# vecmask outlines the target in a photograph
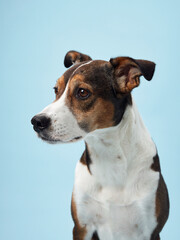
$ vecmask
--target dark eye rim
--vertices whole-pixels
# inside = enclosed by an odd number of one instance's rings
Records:
[[[83,88],[78,88],[76,94],[76,98],[83,100],[85,100],[91,96],[91,92],[87,89]],[[87,95],[85,96],[80,95],[80,91],[83,90],[87,92]]]
[[[58,87],[53,87],[55,94],[59,93],[58,92]]]

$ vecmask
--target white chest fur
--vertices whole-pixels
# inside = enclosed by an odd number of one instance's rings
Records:
[[[102,130],[97,130],[87,136],[85,140],[87,143],[92,161],[90,167],[91,175],[85,165],[78,163],[76,169],[75,182],[73,195],[76,205],[78,218],[81,225],[87,227],[87,234],[85,239],[90,240],[94,231],[97,230],[100,240],[149,240],[152,232],[156,225],[155,210],[155,195],[157,188],[159,177],[159,173],[152,171],[150,167],[156,152],[155,146],[149,134],[144,126],[135,106],[133,102],[133,107],[128,107],[121,122],[118,126]]]

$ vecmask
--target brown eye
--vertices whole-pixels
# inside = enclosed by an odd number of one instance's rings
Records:
[[[79,90],[78,88],[77,94],[77,98],[79,98],[83,100],[88,98],[90,96],[90,92],[88,90],[81,88]]]
[[[56,87],[53,88],[55,93],[56,95],[58,92],[58,88]]]

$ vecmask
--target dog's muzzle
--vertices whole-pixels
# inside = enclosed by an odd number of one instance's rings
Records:
[[[44,114],[37,114],[39,115],[35,115],[31,120],[31,122],[35,131],[38,133],[39,133],[50,126],[51,122],[51,119]]]

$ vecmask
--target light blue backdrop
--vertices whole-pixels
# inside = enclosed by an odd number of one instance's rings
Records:
[[[179,12],[180,6],[179,1],[157,1],[153,0],[149,1],[117,0],[113,1],[55,0],[50,1],[44,0],[33,0],[29,1],[21,0],[0,0],[0,113],[1,126],[0,137],[0,240],[47,240],[72,239],[71,232],[73,225],[70,213],[70,204],[75,166],[84,148],[83,142],[64,145],[49,145],[37,138],[30,123],[31,117],[37,113],[54,99],[53,87],[57,78],[64,72],[63,59],[67,51],[73,49],[78,50],[90,55],[95,59],[106,59],[122,55],[151,60],[157,63],[156,72],[152,81],[148,82],[142,79],[140,88],[134,90],[133,94],[144,121],[157,145],[161,161],[162,170],[169,189],[171,204],[170,218],[162,233],[162,240],[178,240],[180,235],[179,223],[180,219],[180,180],[179,173],[180,169],[179,154],[180,147],[179,140],[180,133],[179,120],[180,55],[179,47],[180,41],[180,21]]]

